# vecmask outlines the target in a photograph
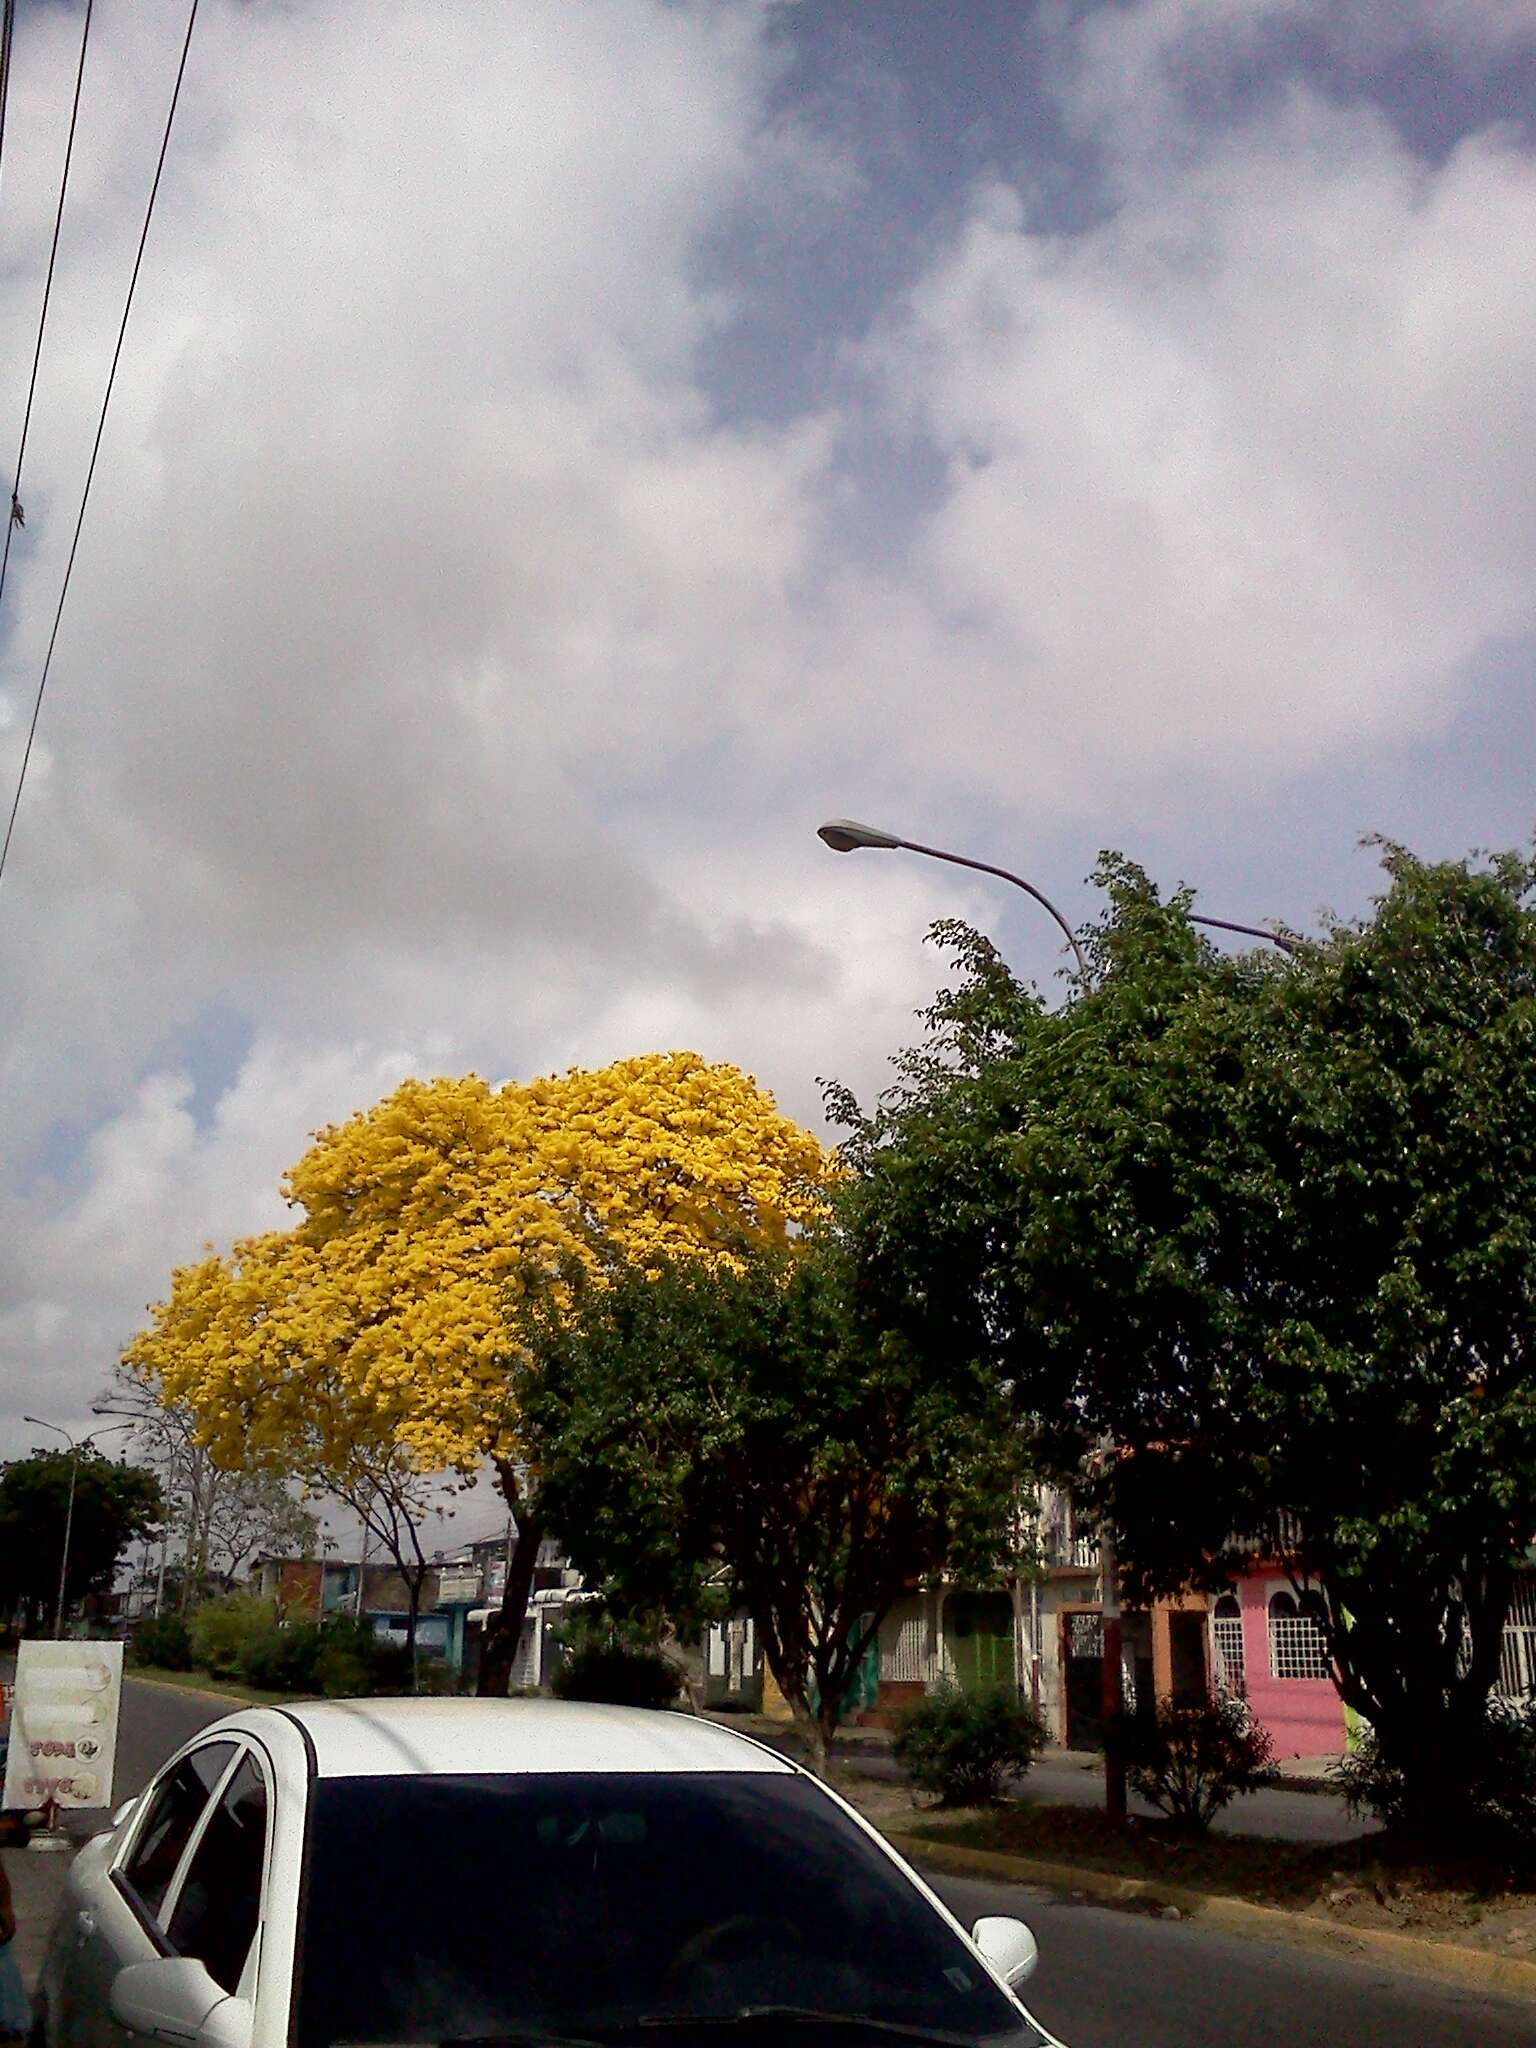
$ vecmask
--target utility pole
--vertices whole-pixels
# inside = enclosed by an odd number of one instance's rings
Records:
[[[1110,1818],[1124,1820],[1127,1812],[1124,1760],[1120,1742],[1124,1712],[1122,1653],[1122,1627],[1118,1572],[1113,1533],[1107,1521],[1103,1521],[1099,1532],[1101,1584],[1102,1646],[1102,1709],[1105,1749],[1105,1809]]]

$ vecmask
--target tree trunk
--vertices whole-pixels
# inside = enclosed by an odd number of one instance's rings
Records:
[[[823,1724],[821,1715],[812,1711],[804,1699],[790,1701],[795,1725],[806,1747],[808,1764],[818,1778],[827,1780],[830,1737]]]
[[[1466,1604],[1441,1588],[1398,1585],[1344,1592],[1329,1587],[1335,1610],[1347,1607],[1353,1619],[1330,1631],[1341,1696],[1371,1724],[1379,1757],[1401,1775],[1401,1823],[1404,1833],[1435,1853],[1463,1853],[1478,1824],[1478,1777],[1486,1741],[1488,1705],[1512,1591],[1512,1573],[1501,1566],[1488,1571],[1466,1616],[1470,1654],[1467,1669],[1460,1669],[1455,1636]]]
[[[417,1656],[417,1638],[421,1593],[421,1579],[413,1574],[407,1574],[406,1579],[408,1600],[406,1645],[410,1668],[410,1685],[413,1695],[417,1688],[418,1673]]]
[[[544,1534],[542,1524],[522,1503],[514,1469],[505,1461],[497,1461],[498,1481],[516,1526],[516,1542],[509,1560],[501,1609],[487,1624],[481,1654],[476,1690],[479,1697],[507,1697],[521,1634],[531,1591],[537,1555]]]

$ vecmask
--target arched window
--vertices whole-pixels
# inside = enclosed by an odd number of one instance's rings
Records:
[[[1299,1595],[1284,1589],[1273,1592],[1267,1605],[1271,1676],[1277,1679],[1326,1680],[1331,1676],[1324,1625],[1326,1610],[1321,1594],[1308,1590]]]
[[[1245,1691],[1245,1664],[1241,1605],[1235,1593],[1227,1592],[1217,1597],[1212,1614],[1213,1667],[1217,1684],[1225,1692],[1236,1695]]]

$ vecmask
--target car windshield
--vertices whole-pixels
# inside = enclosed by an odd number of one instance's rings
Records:
[[[301,1935],[295,2048],[358,2044],[524,2041],[542,2034],[683,2048],[692,2036],[720,2048],[726,2021],[756,2043],[776,2032],[765,2007],[787,2008],[781,2031],[801,2048],[815,2048],[818,2014],[839,2048],[880,2037],[875,2022],[1023,2048],[1041,2040],[964,1945],[879,1849],[811,1781],[774,1772],[324,1778],[314,1785]]]

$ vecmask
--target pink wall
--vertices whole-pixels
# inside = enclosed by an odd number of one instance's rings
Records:
[[[1338,1755],[1345,1748],[1345,1719],[1343,1702],[1330,1679],[1278,1679],[1271,1676],[1267,1603],[1270,1591],[1285,1582],[1279,1573],[1261,1571],[1236,1582],[1242,1609],[1245,1674],[1248,1702],[1256,1720],[1269,1730],[1279,1762],[1295,1756]]]

